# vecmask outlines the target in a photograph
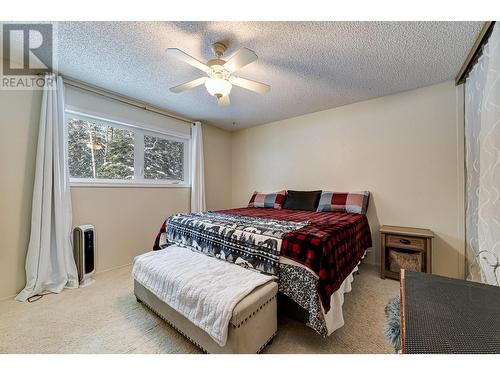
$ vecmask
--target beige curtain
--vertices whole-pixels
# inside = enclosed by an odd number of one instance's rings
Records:
[[[26,259],[26,286],[15,298],[20,301],[25,301],[29,298],[45,291],[59,293],[65,288],[75,288],[79,287],[77,271],[72,252],[71,241],[71,200],[69,188],[69,175],[67,163],[67,153],[65,141],[64,100],[64,88],[62,78],[54,75],[45,76],[46,84],[43,91],[37,151],[35,177],[32,204],[32,213],[30,239]]]

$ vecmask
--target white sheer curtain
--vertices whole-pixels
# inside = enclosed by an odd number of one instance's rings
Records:
[[[468,279],[495,285],[500,285],[500,28],[497,22],[484,50],[483,54],[470,73],[465,85],[465,134],[466,156],[466,260],[468,275]]]
[[[76,267],[72,253],[71,238],[72,213],[69,186],[69,177],[66,154],[64,111],[64,91],[62,78],[50,74],[46,79],[46,85],[43,90],[37,150],[35,177],[32,204],[32,214],[30,239],[26,259],[26,286],[15,298],[20,301],[24,301],[33,296],[46,291],[58,293],[65,287],[71,288],[78,287],[78,277]]]
[[[202,126],[200,122],[196,122],[192,124],[191,141],[191,212],[200,212],[205,211],[206,207],[205,198],[204,162]]]

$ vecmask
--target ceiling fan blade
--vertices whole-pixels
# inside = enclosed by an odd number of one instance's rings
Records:
[[[217,98],[217,102],[219,106],[229,106],[230,104],[230,102],[229,95],[227,95],[219,98]]]
[[[177,48],[168,48],[167,50],[167,54],[178,59],[179,60],[183,61],[205,72],[209,72],[210,71],[210,67],[200,61]]]
[[[236,71],[258,59],[256,54],[252,50],[245,48],[241,48],[223,65],[225,69],[231,73]]]
[[[258,82],[255,81],[242,78],[233,76],[232,78],[231,76],[230,82],[234,85],[256,92],[260,94],[265,94],[269,92],[271,88],[269,85]]]
[[[209,78],[207,77],[202,77],[197,79],[181,84],[174,87],[170,88],[170,91],[174,93],[179,93],[186,90],[199,86],[205,83],[205,81]]]

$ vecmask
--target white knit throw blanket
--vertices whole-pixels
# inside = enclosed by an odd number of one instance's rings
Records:
[[[134,279],[153,293],[161,300],[190,320],[194,324],[206,332],[222,347],[226,344],[229,324],[234,307],[246,296],[257,287],[270,281],[274,277],[249,270],[236,265],[195,252],[189,249],[174,245],[165,249],[146,253],[135,258],[132,272]]]

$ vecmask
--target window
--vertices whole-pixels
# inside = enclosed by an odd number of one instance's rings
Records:
[[[71,183],[96,184],[148,184],[152,185],[165,184],[188,185],[188,154],[189,141],[188,137],[167,134],[116,121],[79,113],[72,111],[66,111],[67,118],[68,162]]]
[[[132,179],[134,176],[134,134],[132,131],[116,128],[107,124],[99,123],[95,121],[87,121],[76,118],[69,118],[68,123],[68,146],[69,168],[70,176],[74,178],[97,179],[97,178],[112,179]]]
[[[163,179],[172,180],[184,180],[184,174],[183,162],[184,158],[184,143],[174,140],[145,135],[144,138],[144,177],[147,179],[152,179],[159,180]]]

